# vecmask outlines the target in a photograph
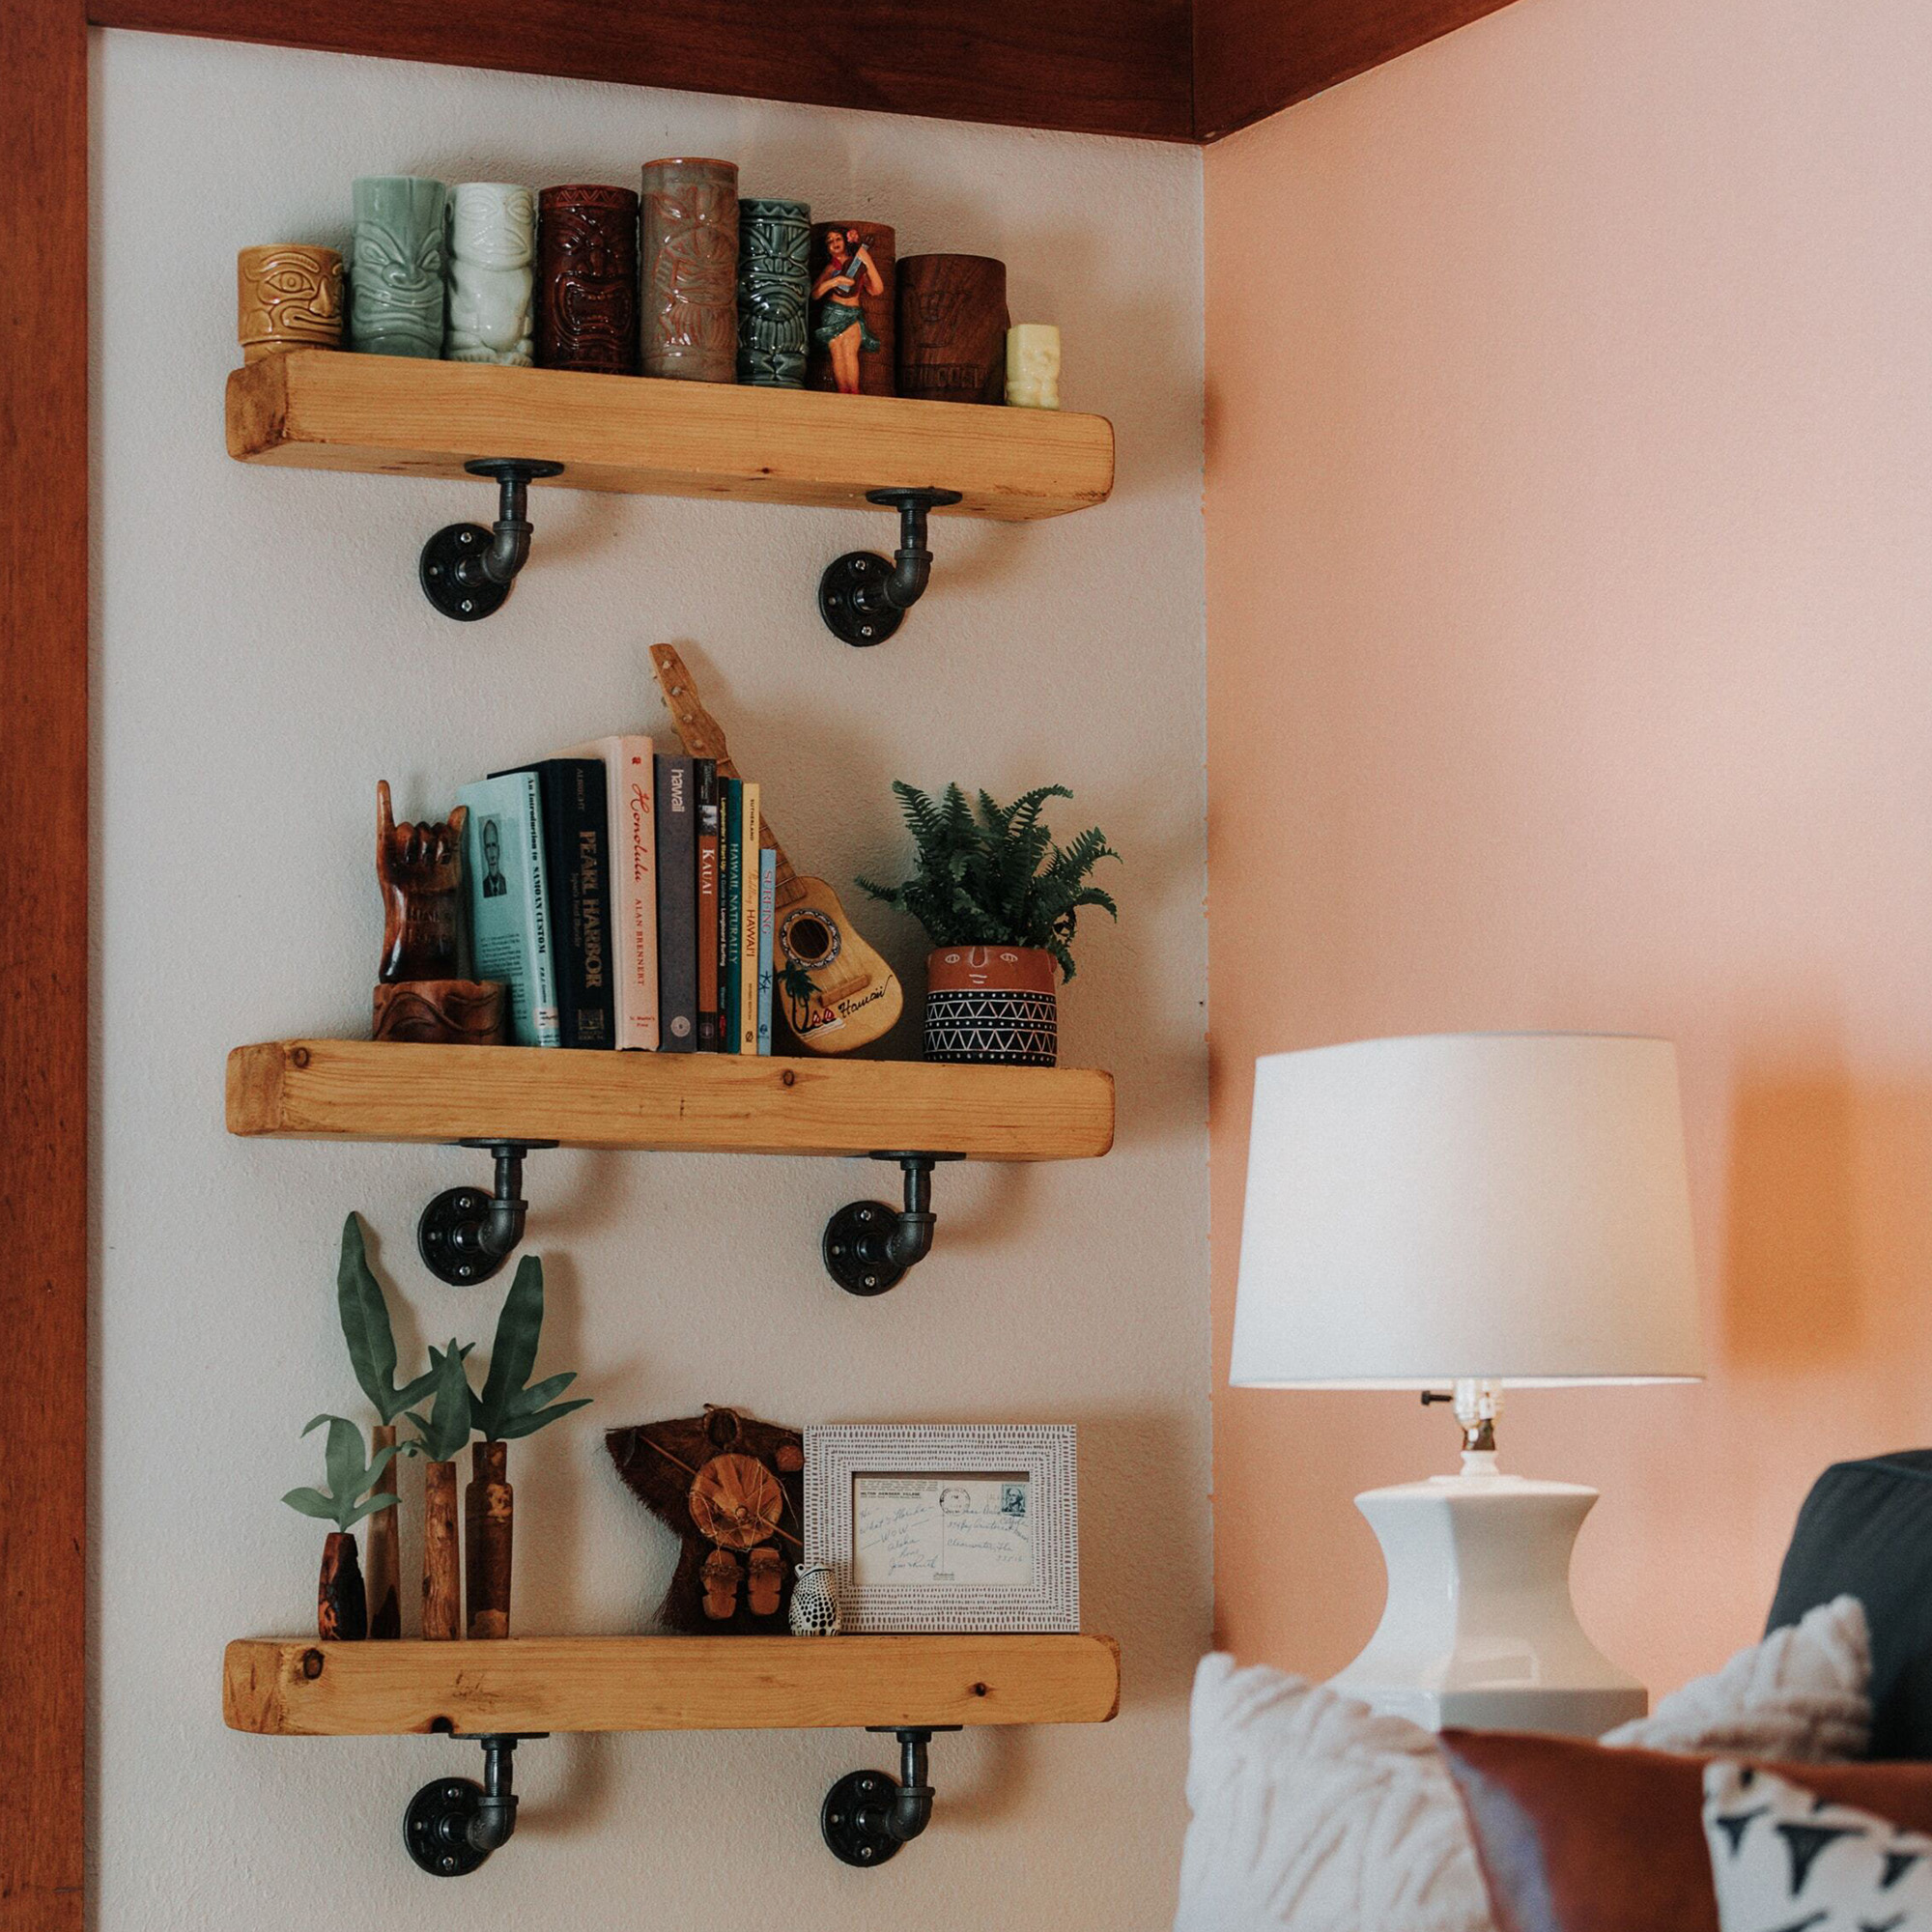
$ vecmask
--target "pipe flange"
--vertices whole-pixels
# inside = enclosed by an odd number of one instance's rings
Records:
[[[491,1194],[471,1186],[458,1186],[438,1193],[423,1209],[417,1225],[419,1258],[434,1276],[451,1286],[470,1286],[489,1280],[500,1270],[509,1254],[491,1256],[475,1238],[489,1221],[493,1204]]]
[[[443,1777],[423,1785],[409,1803],[404,1823],[405,1846],[419,1868],[436,1877],[454,1877],[471,1874],[485,1862],[490,1854],[471,1843],[469,1833],[484,1797],[483,1787],[471,1778]]]
[[[821,1833],[828,1847],[841,1861],[858,1868],[871,1868],[891,1861],[902,1847],[902,1842],[891,1833],[889,1822],[900,1786],[890,1774],[871,1770],[853,1772],[839,1778],[829,1790],[821,1809]]]
[[[822,619],[834,635],[849,645],[866,648],[892,639],[903,621],[905,611],[882,600],[880,587],[892,574],[893,565],[887,558],[873,552],[854,552],[838,557],[823,571],[818,590],[818,606]]]
[[[907,1270],[894,1264],[884,1253],[885,1244],[897,1220],[897,1211],[884,1203],[860,1200],[838,1209],[829,1219],[822,1237],[822,1259],[829,1273],[838,1286],[854,1295],[868,1297],[888,1293],[903,1279]]]
[[[511,584],[482,581],[469,585],[459,580],[458,564],[482,555],[491,545],[491,531],[472,524],[457,524],[440,528],[424,545],[419,557],[419,583],[426,597],[440,614],[458,621],[477,621],[499,611],[510,595]]]

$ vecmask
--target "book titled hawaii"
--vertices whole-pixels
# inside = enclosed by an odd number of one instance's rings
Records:
[[[609,906],[614,1019],[614,1045],[620,1049],[652,1050],[661,1044],[658,959],[659,900],[657,872],[654,746],[650,736],[622,733],[567,749],[559,757],[599,760],[604,768],[609,841]]]
[[[460,789],[457,802],[469,809],[465,834],[465,882],[469,916],[471,969],[476,979],[502,982],[507,987],[512,1037],[519,1045],[552,1047],[562,1043],[550,928],[540,787],[534,773],[516,773],[474,782]]]
[[[698,1043],[698,944],[696,872],[697,811],[692,757],[661,754],[656,760],[659,860],[659,983],[665,1051],[695,1052]]]

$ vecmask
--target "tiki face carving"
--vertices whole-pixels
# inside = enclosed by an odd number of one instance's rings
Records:
[[[527,365],[532,358],[532,271],[529,265],[535,239],[535,198],[529,189],[509,185],[468,184],[456,187],[451,196],[447,314],[444,353],[448,359]]]
[[[703,160],[673,160],[650,163],[644,171],[644,361],[646,374],[730,383],[736,377],[737,327],[736,290],[740,235],[736,169],[730,163]]]
[[[538,305],[538,360],[541,365],[633,374],[637,365],[637,196],[615,187],[583,186],[547,190],[542,199]]]
[[[497,184],[464,184],[452,191],[450,222],[451,250],[454,261],[484,270],[503,270],[527,269],[532,264],[535,239],[535,196],[529,188]]]
[[[238,336],[249,361],[268,354],[307,347],[339,348],[343,324],[343,281],[341,257],[331,249],[292,243],[244,249],[238,255]]]
[[[351,285],[351,330],[354,347],[363,351],[438,357],[442,344],[445,189],[441,182],[395,177],[358,180],[355,185],[355,222]]]

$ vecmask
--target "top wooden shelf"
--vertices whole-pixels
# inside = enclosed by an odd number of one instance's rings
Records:
[[[949,513],[1017,522],[1069,513],[1104,501],[1114,485],[1114,436],[1107,419],[1090,414],[516,368],[313,350],[269,355],[229,374],[226,401],[228,452],[240,461],[341,471],[466,478],[465,462],[482,458],[548,459],[566,467],[547,487],[863,508],[868,490],[908,487],[957,490],[964,499]]]

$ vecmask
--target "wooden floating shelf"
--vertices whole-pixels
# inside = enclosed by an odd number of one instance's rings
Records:
[[[948,513],[1016,522],[1070,513],[1104,501],[1114,485],[1114,436],[1108,419],[1090,414],[493,366],[313,350],[268,355],[229,374],[226,400],[228,452],[240,461],[342,471],[464,478],[467,460],[495,457],[556,461],[566,469],[545,487],[865,508],[867,491],[894,486],[961,491],[963,501]]]
[[[933,1065],[904,1062],[436,1045],[330,1039],[290,1039],[237,1047],[227,1061],[226,1118],[229,1132],[242,1136],[442,1143],[470,1139],[548,1141],[587,1149],[860,1156],[876,1151],[915,1150],[1012,1162],[1097,1157],[1110,1151],[1114,1129],[1113,1077],[1100,1070]]]
[[[1071,1634],[948,1635],[537,1637],[489,1641],[242,1639],[229,1643],[223,1664],[223,1711],[229,1728],[263,1735],[310,1736],[971,1725],[1108,1722],[1119,1709],[1119,1645],[1112,1637]]]

